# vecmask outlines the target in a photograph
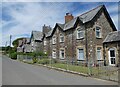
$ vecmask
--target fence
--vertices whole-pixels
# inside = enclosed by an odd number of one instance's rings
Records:
[[[83,74],[90,75],[90,76],[103,79],[115,81],[118,81],[118,67],[106,66],[104,66],[104,61],[99,61],[96,67],[93,63],[93,61],[88,61],[88,62],[87,64],[84,60],[80,61],[77,61],[73,59],[75,58],[71,58],[69,57],[65,59],[53,59],[50,55],[49,57],[47,56],[38,56],[36,57],[37,59],[37,63],[40,64],[46,64],[48,66],[57,68],[67,70],[65,71],[70,71]],[[34,61],[31,59],[34,57],[30,56],[24,55],[19,55],[16,57],[20,60],[30,62]]]

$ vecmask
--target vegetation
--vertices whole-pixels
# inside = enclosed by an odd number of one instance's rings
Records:
[[[82,73],[89,74],[89,71],[88,67],[82,66],[72,65],[70,64],[66,65],[68,64],[59,63],[56,63],[52,64],[53,67],[65,69],[68,70],[66,69],[73,71],[79,72]],[[94,67],[90,69],[91,70],[91,74],[96,74],[101,71],[96,67]],[[49,63],[49,65],[50,65],[50,64]]]
[[[12,45],[15,47],[19,46],[18,45],[18,40],[23,40],[25,38],[18,38],[12,42]]]
[[[10,54],[10,58],[13,59],[17,59],[17,53],[15,52],[11,53]]]
[[[37,62],[40,64],[44,64],[42,65],[46,64],[49,64],[50,63],[50,59],[45,58],[47,59],[42,59]]]

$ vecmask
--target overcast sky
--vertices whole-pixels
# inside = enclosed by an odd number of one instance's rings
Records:
[[[64,17],[67,12],[72,13],[75,17],[100,5],[104,4],[106,7],[117,29],[118,27],[118,3],[116,2],[96,2],[61,2],[6,2],[10,0],[4,0],[4,1],[2,4],[2,16],[0,16],[0,20],[2,20],[2,42],[0,45],[5,46],[6,40],[9,44],[9,36],[12,35],[12,41],[16,39],[16,38],[23,37],[30,37],[31,32],[32,30],[36,30],[41,31],[42,27],[44,24],[49,25],[52,27],[54,27],[55,23],[64,23]],[[16,0],[18,1],[20,0]]]

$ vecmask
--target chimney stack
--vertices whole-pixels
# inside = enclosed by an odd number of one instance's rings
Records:
[[[68,13],[66,13],[65,19],[65,23],[66,23],[72,20],[74,17],[72,14]]]
[[[44,24],[42,32],[44,33],[42,34],[45,34],[49,32],[52,28],[49,26],[47,26]]]

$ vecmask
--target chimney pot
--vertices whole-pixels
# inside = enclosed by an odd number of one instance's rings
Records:
[[[74,17],[72,14],[68,13],[66,13],[65,19],[65,23],[66,23],[72,20]]]

